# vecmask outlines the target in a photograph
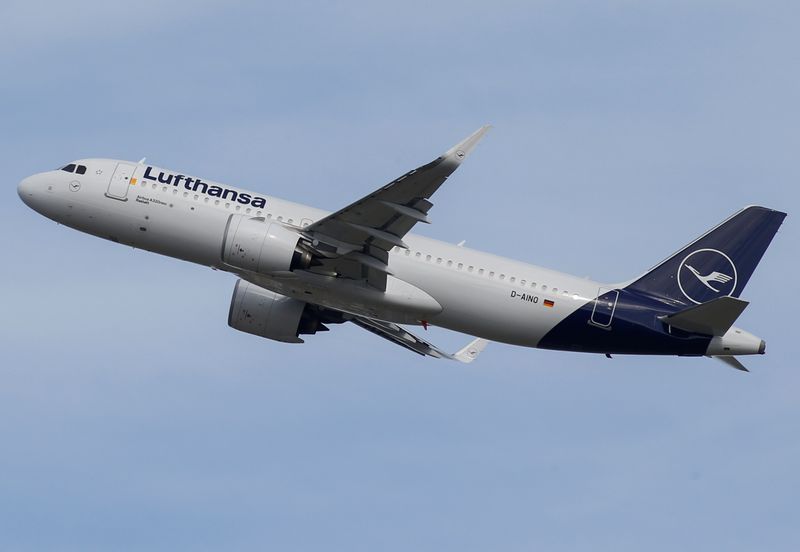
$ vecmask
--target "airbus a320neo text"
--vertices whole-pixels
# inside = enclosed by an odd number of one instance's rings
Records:
[[[427,223],[434,193],[463,162],[489,128],[483,127],[430,163],[417,168],[333,213],[146,164],[112,159],[85,159],[23,179],[17,188],[21,199],[32,209],[61,224],[106,239],[232,273],[237,276],[228,317],[230,327],[258,336],[287,343],[303,343],[301,336],[327,330],[330,325],[350,322],[419,354],[468,362],[474,360],[489,340],[529,347],[594,353],[699,356],[718,357],[734,368],[745,369],[736,356],[765,353],[765,341],[733,325],[748,303],[739,297],[787,214],[760,206],[747,206],[642,275],[621,283],[602,283],[409,233],[417,224]],[[402,327],[431,324],[477,337],[457,353],[446,352]]]

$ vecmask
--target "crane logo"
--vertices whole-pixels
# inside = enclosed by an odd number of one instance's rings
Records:
[[[723,296],[730,296],[736,288],[737,274],[736,268],[732,260],[724,253],[715,249],[699,249],[686,256],[679,266],[677,276],[678,285],[682,293],[692,302],[698,304]]]
[[[718,282],[724,284],[733,279],[732,276],[715,271],[705,276],[701,275],[698,270],[690,265],[686,264],[686,268],[690,270],[703,284],[716,293],[720,293],[720,290],[713,287],[709,282]]]

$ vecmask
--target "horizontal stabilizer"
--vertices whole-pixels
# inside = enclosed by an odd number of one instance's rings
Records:
[[[665,323],[676,328],[689,332],[715,336],[722,336],[727,332],[749,303],[733,297],[725,296],[686,309],[674,314],[658,317]]]
[[[713,358],[720,360],[726,364],[730,367],[740,371],[749,372],[749,370],[734,356],[713,356]]]

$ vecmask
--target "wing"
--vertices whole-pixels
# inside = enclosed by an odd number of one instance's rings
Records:
[[[445,358],[459,361],[463,363],[471,363],[487,345],[488,341],[482,338],[475,339],[459,351],[453,354],[447,353],[426,341],[412,334],[400,326],[396,324],[363,317],[354,317],[351,321],[357,325],[375,334],[421,355],[425,355],[437,358]]]
[[[429,200],[434,193],[459,166],[489,129],[488,125],[483,127],[433,161],[407,173],[381,188],[346,207],[304,228],[303,233],[312,243],[317,254],[322,257],[320,271],[354,279],[364,279],[375,288],[385,291],[387,275],[391,273],[388,266],[388,252],[394,247],[407,248],[402,239],[418,221],[427,223],[427,213],[433,204]]]

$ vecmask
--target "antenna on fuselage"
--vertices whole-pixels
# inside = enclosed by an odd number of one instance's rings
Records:
[[[138,161],[138,164],[144,164],[145,160],[146,162],[146,157],[144,157]]]

